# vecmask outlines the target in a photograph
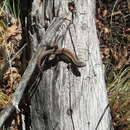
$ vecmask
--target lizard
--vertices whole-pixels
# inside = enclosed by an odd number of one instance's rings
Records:
[[[66,63],[70,63],[72,65],[76,67],[83,67],[87,65],[83,62],[79,61],[79,60],[69,49],[65,48],[56,48],[58,49],[46,50],[45,52],[41,53],[41,54],[38,58],[38,63],[37,61],[38,67],[42,72],[42,70],[41,65],[43,61],[46,57],[47,56],[54,54],[57,56],[59,56],[61,60],[62,60]]]

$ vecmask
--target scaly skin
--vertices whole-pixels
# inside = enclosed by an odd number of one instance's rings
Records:
[[[57,48],[59,49],[51,50],[47,50],[40,55],[38,59],[38,65],[39,69],[41,69],[41,65],[42,61],[46,58],[45,57],[50,55],[53,54],[59,55],[62,59],[63,57],[63,61],[65,61],[67,63],[71,63],[71,64],[76,66],[77,67],[83,67],[87,65],[83,62],[79,61],[76,57],[69,49],[63,48]]]

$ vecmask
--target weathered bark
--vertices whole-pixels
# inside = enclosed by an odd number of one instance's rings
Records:
[[[86,67],[80,69],[81,76],[79,77],[74,76],[67,68],[67,66],[64,62],[57,63],[57,66],[51,68],[44,72],[41,80],[36,91],[31,100],[31,104],[30,108],[31,112],[31,129],[34,130],[75,130],[92,130],[96,129],[101,130],[109,130],[112,128],[110,114],[108,109],[104,112],[105,108],[108,104],[105,84],[104,77],[101,60],[99,52],[99,43],[96,32],[95,19],[95,0],[84,0],[80,1],[75,1],[76,9],[76,14],[73,21],[74,25],[72,23],[70,26],[70,31],[68,30],[64,38],[62,29],[66,30],[67,24],[63,23],[59,30],[52,36],[47,36],[45,41],[48,43],[56,41],[60,44],[59,47],[65,47],[71,49],[74,53],[74,47],[80,60],[86,61]],[[42,5],[38,8],[36,3],[40,3],[40,0],[35,0],[33,4],[34,10],[32,10],[32,17],[35,16],[37,25],[43,27],[45,23],[45,19],[46,17],[52,21],[54,16],[59,17],[67,17],[65,16],[72,13],[68,11],[68,0],[58,0],[54,1],[50,0],[43,1]],[[41,30],[38,32],[40,36],[45,32]],[[104,113],[102,120],[101,118],[103,113]],[[33,36],[36,35],[34,32]],[[99,122],[100,118],[101,119],[100,123]]]

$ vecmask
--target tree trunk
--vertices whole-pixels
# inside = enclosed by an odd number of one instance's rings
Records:
[[[55,19],[67,17],[68,20],[61,24],[59,30],[50,36],[46,36],[45,39],[46,43],[53,42],[57,42],[59,47],[69,48],[80,60],[85,62],[86,66],[79,69],[79,76],[75,76],[70,69],[67,69],[67,64],[63,62],[57,62],[57,64],[43,72],[42,77],[34,94],[31,99],[31,104],[30,108],[31,112],[31,129],[34,130],[97,130],[108,130],[112,129],[111,122],[111,118],[109,108],[107,110],[108,102],[106,88],[104,80],[104,76],[100,54],[99,49],[99,43],[96,32],[95,17],[95,0],[84,0],[74,1],[76,9],[74,14],[68,10],[68,4],[69,0],[44,0],[41,3],[40,0],[33,0],[31,16],[33,19],[35,15],[35,23],[34,23],[37,27],[38,31],[33,34],[33,40],[32,51],[37,46],[38,40],[37,34],[41,38],[44,33],[44,25],[49,27],[55,17]],[[70,20],[73,22],[70,25]],[[34,21],[32,18],[32,24]]]

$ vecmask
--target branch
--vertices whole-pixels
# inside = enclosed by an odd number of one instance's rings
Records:
[[[59,35],[59,34],[56,34],[57,30],[59,30],[59,29],[65,20],[64,18],[54,18],[54,19],[49,27],[46,32],[38,47],[37,52],[34,54],[33,55],[24,73],[18,86],[17,87],[17,88],[14,94],[13,95],[12,99],[7,105],[0,113],[0,129],[4,123],[8,118],[11,114],[12,113],[16,110],[20,110],[18,108],[18,106],[23,96],[25,90],[35,69],[36,68],[38,56],[42,53],[41,52],[45,51],[44,44],[45,46],[47,42],[48,43],[52,42],[52,38],[53,40],[56,35]],[[62,32],[60,32],[60,36],[64,31],[63,29]]]

